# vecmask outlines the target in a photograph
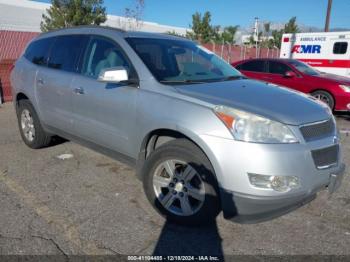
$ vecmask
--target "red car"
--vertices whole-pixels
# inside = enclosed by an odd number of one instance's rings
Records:
[[[330,74],[326,74],[318,71],[304,63],[294,59],[250,59],[232,63],[233,66],[245,75],[250,78],[268,82],[294,89],[305,93],[309,93],[313,96],[328,104],[333,111],[350,111],[350,78]]]

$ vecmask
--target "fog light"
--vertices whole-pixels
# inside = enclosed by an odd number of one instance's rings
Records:
[[[348,104],[347,105],[347,109],[350,110],[350,103]]]
[[[259,188],[272,189],[279,192],[286,192],[294,188],[299,188],[300,184],[298,177],[294,176],[273,176],[254,174],[248,174],[250,183],[254,186]]]

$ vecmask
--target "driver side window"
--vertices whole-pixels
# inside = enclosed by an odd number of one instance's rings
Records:
[[[273,61],[270,61],[269,64],[269,73],[274,74],[285,75],[287,71],[291,71],[293,70],[286,65],[285,64]]]
[[[120,47],[113,42],[107,39],[96,37],[91,39],[85,54],[82,67],[82,73],[83,75],[97,79],[101,71],[104,69],[122,66],[126,68],[129,73],[130,69],[130,65]]]

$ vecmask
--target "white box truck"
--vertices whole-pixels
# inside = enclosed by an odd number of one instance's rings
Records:
[[[350,31],[348,32],[330,32],[308,33],[284,34],[283,33],[280,54],[280,58],[291,58],[300,60],[314,67],[320,71],[333,74],[350,77]]]

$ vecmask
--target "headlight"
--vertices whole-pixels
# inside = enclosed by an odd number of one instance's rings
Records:
[[[229,129],[233,135],[236,140],[248,142],[263,143],[298,143],[298,140],[287,126],[275,121],[253,114],[228,107],[224,106],[217,106],[213,109],[216,114],[224,123]]]
[[[344,92],[350,93],[350,86],[344,85],[339,85],[339,87],[343,89]]]

